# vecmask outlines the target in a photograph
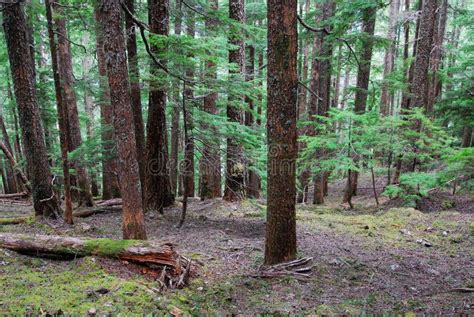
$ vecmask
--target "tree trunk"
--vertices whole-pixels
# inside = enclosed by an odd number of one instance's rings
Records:
[[[221,162],[219,150],[220,144],[218,135],[216,138],[216,129],[212,126],[205,125],[203,128],[204,132],[210,130],[209,136],[205,141],[203,145],[202,156],[200,162],[200,185],[199,187],[201,200],[215,198],[221,196]],[[216,104],[218,96],[217,92],[212,92],[204,97],[203,110],[208,113],[214,115],[218,114],[217,104]],[[210,81],[213,81],[217,79],[217,73],[216,69],[217,65],[212,61],[208,60],[205,65],[205,72]],[[206,31],[210,37],[217,31],[217,21],[210,19],[206,19]],[[209,0],[210,9],[217,12],[218,8],[218,0]]]
[[[19,115],[27,166],[31,180],[34,207],[36,215],[48,217],[57,217],[61,212],[60,206],[54,194],[52,187],[52,179],[44,139],[44,135],[40,115],[33,75],[34,73],[32,64],[24,61],[31,61],[31,53],[28,46],[28,36],[23,3],[12,3],[3,8],[3,23],[14,86],[15,94]]]
[[[101,93],[98,101],[100,108],[102,130],[101,139],[103,143],[102,176],[102,199],[106,200],[120,197],[120,188],[118,182],[117,174],[118,164],[116,156],[115,149],[113,142],[113,108],[110,102],[110,92],[107,80],[107,76],[106,63],[102,31],[97,22],[96,37],[97,60],[99,76],[99,86]],[[96,21],[101,21],[101,16],[97,6],[94,6],[94,12]]]
[[[59,69],[58,64],[58,57],[57,46],[53,26],[53,15],[52,11],[53,9],[49,0],[45,0],[47,22],[48,28],[48,33],[52,64],[53,76],[55,91],[56,102],[57,106],[58,122],[60,133],[60,143],[63,172],[64,193],[65,201],[65,209],[64,214],[65,222],[69,224],[73,224],[72,209],[71,184],[71,180],[69,172],[68,151],[69,130],[68,129],[69,122],[68,109],[68,104],[64,102],[61,86]]]
[[[472,136],[473,134],[473,127],[469,126],[465,126],[463,129],[462,143],[461,146],[465,148],[466,147],[471,147],[473,138]]]
[[[184,97],[188,106],[186,110],[186,114],[184,117],[187,127],[187,134],[185,137],[185,159],[184,182],[185,192],[188,197],[195,197],[194,172],[194,148],[193,125],[193,120],[194,96],[192,88],[186,85],[186,89],[184,92]],[[187,36],[194,39],[195,33],[195,20],[193,12],[189,11],[187,14],[186,24]],[[193,80],[194,74],[193,65],[186,70],[186,77]],[[188,58],[192,58],[191,54]]]
[[[390,111],[390,102],[392,93],[391,93],[387,78],[394,69],[394,60],[396,45],[395,41],[396,39],[396,23],[398,18],[398,14],[400,2],[400,0],[393,0],[390,4],[389,10],[389,14],[388,31],[387,38],[391,41],[389,46],[385,50],[384,62],[383,81],[381,94],[380,111],[381,115],[385,116],[389,115]]]
[[[123,239],[146,239],[140,182],[139,177],[139,169],[136,154],[136,141],[134,133],[134,127],[129,88],[128,75],[124,36],[122,32],[122,14],[119,0],[100,0],[99,7],[104,45],[104,49],[107,54],[106,62],[111,101],[113,108],[114,139],[117,147],[119,165],[117,171],[123,204]]]
[[[58,64],[63,98],[66,105],[67,103],[69,128],[68,135],[69,138],[68,143],[69,152],[72,152],[81,146],[82,142],[76,96],[74,89],[74,78],[72,65],[71,46],[69,41],[65,22],[65,18],[62,11],[59,6],[53,5],[56,13],[54,17],[55,24],[58,37]],[[77,172],[77,177],[71,177],[72,183],[79,187],[79,191],[73,191],[73,196],[78,200],[79,205],[94,206],[89,177],[86,169],[80,159],[76,159],[72,164]]]
[[[7,194],[10,193],[15,193],[19,191],[18,185],[17,182],[17,178],[14,171],[15,167],[15,166],[8,165],[5,167],[6,177],[6,183],[3,183],[7,186],[8,190],[4,192]],[[2,132],[3,140],[4,143],[6,147],[10,153],[14,153],[12,149],[11,145],[5,124],[4,120],[2,115],[0,115],[0,128]]]
[[[171,130],[171,142],[170,165],[170,175],[171,193],[175,196],[177,195],[178,177],[178,168],[179,138],[179,128],[180,110],[181,106],[180,101],[181,96],[180,91],[181,83],[176,83],[174,89],[174,94],[173,98],[174,100],[172,113]],[[176,14],[174,28],[174,34],[178,36],[181,35],[182,21],[182,13],[181,0],[176,0]]]
[[[297,1],[268,0],[268,62],[267,85],[268,101],[267,120],[268,160],[267,173],[268,177],[267,190],[267,214],[265,252],[265,264],[270,265],[295,259],[296,255],[296,225],[295,202],[296,195],[295,176],[295,167],[297,156],[297,90],[298,86],[297,69],[298,38],[297,29]]]
[[[142,112],[140,88],[140,77],[138,63],[138,59],[136,38],[135,25],[131,17],[127,13],[125,16],[126,38],[127,53],[130,76],[130,91],[133,115],[137,150],[137,158],[139,166],[141,188],[144,193],[145,176],[146,172],[146,162],[144,144],[145,142],[144,127]],[[134,4],[135,0],[125,0],[125,4],[130,12],[130,13],[135,14],[135,8]]]
[[[370,77],[371,63],[373,47],[373,39],[375,27],[377,7],[371,6],[363,10],[363,23],[362,30],[366,36],[362,42],[362,51],[359,60],[357,80],[357,89],[355,94],[354,109],[357,114],[361,114],[366,111],[366,107]],[[355,196],[357,193],[358,177],[358,171],[351,171],[351,180],[346,183],[350,186],[351,196]],[[347,192],[350,189],[346,189]],[[356,164],[358,164],[356,159]]]
[[[232,137],[227,137],[226,180],[224,196],[224,200],[231,201],[241,200],[244,196],[244,177],[245,169],[242,145]],[[240,77],[245,73],[244,56],[244,43],[241,35],[230,34],[229,42],[238,48],[229,51],[229,63],[237,64],[239,71],[228,71],[236,78]],[[229,5],[229,18],[234,20],[242,26],[245,22],[244,0],[230,0]],[[242,114],[238,107],[233,104],[241,97],[230,94],[227,109],[227,115],[228,121],[233,123],[242,124]],[[233,29],[231,33],[241,33],[241,29]]]
[[[428,74],[430,57],[433,46],[433,40],[435,20],[438,0],[427,0],[423,2],[416,47],[416,55],[413,70],[413,79],[410,86],[410,91],[412,96],[410,102],[410,107],[419,107],[423,106],[427,112],[429,114],[432,109],[428,109]]]
[[[171,205],[174,201],[174,196],[171,190],[171,185],[167,167],[168,161],[167,133],[166,126],[166,92],[164,87],[159,87],[158,83],[154,82],[153,77],[160,76],[160,72],[155,65],[151,64],[151,71],[152,81],[150,85],[149,102],[148,119],[146,128],[147,132],[146,147],[147,167],[145,183],[145,191],[144,198],[145,210],[156,210],[163,214],[163,208]],[[168,9],[169,5],[168,0],[159,1],[157,0],[148,0],[149,22],[150,32],[157,34],[167,36],[169,27],[168,26],[169,16]],[[152,51],[156,53],[156,48],[152,47]]]

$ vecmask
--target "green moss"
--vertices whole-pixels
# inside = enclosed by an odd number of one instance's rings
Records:
[[[116,256],[122,252],[125,249],[130,246],[139,242],[140,241],[134,240],[119,240],[107,239],[92,239],[85,242],[85,247],[87,252],[94,254],[106,256]]]

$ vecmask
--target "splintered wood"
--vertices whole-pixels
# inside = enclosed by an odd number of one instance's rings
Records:
[[[306,258],[298,259],[288,262],[278,264],[270,266],[262,266],[256,274],[251,275],[252,277],[267,278],[283,276],[293,276],[299,278],[309,278],[311,273],[312,267],[311,263],[313,259],[311,256]]]

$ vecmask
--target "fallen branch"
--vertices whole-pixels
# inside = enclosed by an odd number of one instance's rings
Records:
[[[187,282],[191,268],[191,262],[178,254],[171,243],[161,243],[149,241],[126,240],[96,239],[57,236],[39,235],[5,234],[0,234],[0,247],[36,257],[43,257],[64,260],[72,260],[79,257],[90,256],[96,256],[116,259],[144,266],[146,270],[157,271],[161,272],[161,276],[160,280],[168,287],[173,288],[183,287]]]
[[[26,192],[20,192],[20,193],[2,194],[0,195],[0,199],[8,199],[19,198],[28,197],[29,194]]]
[[[73,217],[82,218],[90,217],[91,216],[108,212],[111,212],[122,211],[122,205],[117,205],[115,206],[103,206],[92,208],[77,211],[73,213]]]
[[[308,257],[274,265],[270,266],[262,266],[256,274],[250,275],[253,277],[263,278],[267,278],[292,275],[290,276],[309,278],[312,268],[310,264],[314,258]]]
[[[97,203],[97,206],[113,206],[122,205],[122,198],[113,198],[115,199],[111,199],[103,201]]]
[[[16,217],[14,218],[0,218],[0,225],[13,225],[25,223],[31,218],[29,217]]]

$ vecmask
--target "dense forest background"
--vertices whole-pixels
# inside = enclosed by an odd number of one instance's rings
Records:
[[[1,203],[21,206],[20,217],[3,222],[35,225],[23,214],[32,210],[39,221],[57,221],[76,226],[85,218],[122,210],[122,219],[111,218],[121,225],[123,239],[144,240],[156,236],[152,218],[161,226],[186,229],[187,217],[191,227],[206,201],[230,204],[227,209],[239,209],[247,203],[263,212],[265,231],[263,263],[273,268],[260,273],[270,278],[280,274],[272,271],[278,263],[292,261],[304,266],[309,260],[297,252],[297,209],[310,205],[352,213],[380,212],[399,207],[411,207],[423,212],[456,209],[471,215],[473,209],[472,192],[474,188],[474,90],[473,3],[469,0],[319,0],[313,1],[123,0],[82,1],[68,0],[0,1],[3,27],[0,42],[0,141]],[[192,261],[184,257],[184,275],[170,284],[179,287],[186,285]],[[428,248],[434,243],[428,239],[416,239],[417,243]],[[0,244],[11,245],[8,234],[0,239]],[[81,251],[91,255],[87,242]],[[459,224],[466,225],[470,218],[461,218]],[[472,286],[456,288],[471,292]],[[109,255],[97,246],[97,253]]]

